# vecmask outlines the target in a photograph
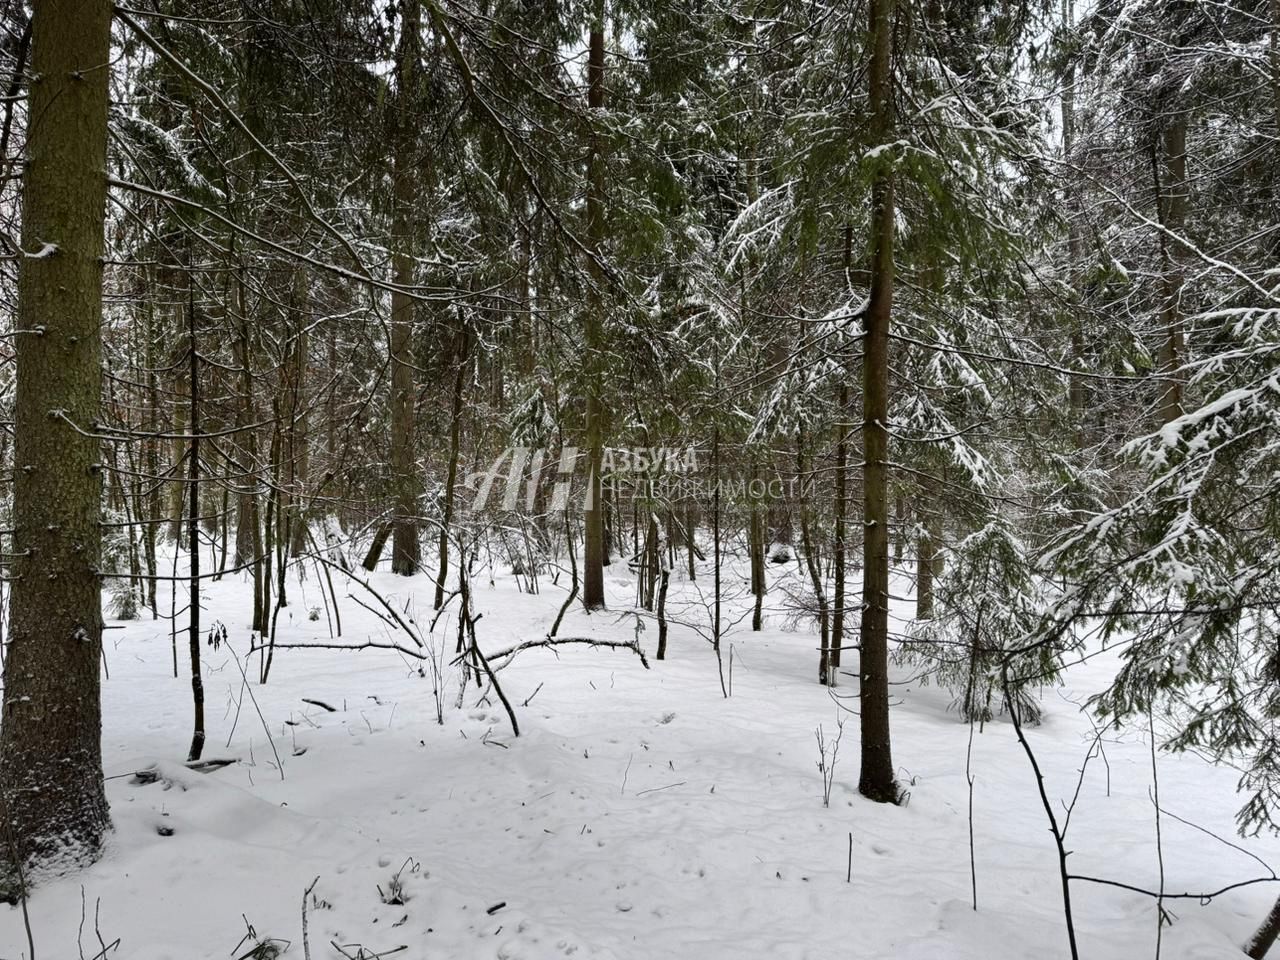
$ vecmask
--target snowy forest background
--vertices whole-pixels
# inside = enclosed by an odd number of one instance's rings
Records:
[[[0,551],[5,686],[0,741],[0,957],[664,957],[1264,957],[1279,932],[1280,728],[1280,0],[844,0],[218,0],[113,6],[108,0],[4,0],[0,36]]]

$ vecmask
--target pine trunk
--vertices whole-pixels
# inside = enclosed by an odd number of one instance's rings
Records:
[[[19,259],[17,328],[43,331],[42,335],[16,337],[14,552],[10,642],[5,666],[0,749],[0,799],[7,836],[2,839],[14,867],[87,862],[97,858],[109,820],[101,764],[100,658],[101,654],[100,511],[99,443],[87,435],[99,420],[106,152],[111,6],[107,0],[41,0],[34,9],[30,116],[41,119],[28,127],[23,187],[22,250],[35,255]]]
[[[604,234],[604,167],[603,142],[594,130],[591,137],[587,191],[587,236],[591,251],[589,270],[592,286],[585,320],[587,377],[586,420],[586,439],[588,458],[588,488],[584,524],[583,602],[586,609],[602,609],[605,605],[603,578],[605,551],[604,510],[601,472],[604,445],[601,365],[603,361],[602,324],[603,300],[601,286],[606,280],[599,261]],[[588,107],[594,112],[604,107],[604,5],[598,2],[591,26],[589,41],[588,84]]]
[[[391,377],[390,419],[390,463],[393,491],[392,570],[407,577],[417,572],[420,561],[417,497],[412,337],[413,298],[401,289],[414,283],[411,219],[415,193],[412,101],[417,85],[418,34],[420,27],[420,5],[412,2],[403,4],[405,13],[397,67],[398,92],[396,142],[393,175],[393,280],[397,287],[391,294],[390,353]]]
[[[872,185],[871,291],[865,318],[866,329],[863,374],[864,406],[864,504],[865,530],[863,557],[864,574],[860,639],[860,704],[861,766],[859,793],[878,802],[894,802],[898,798],[890,744],[888,668],[889,533],[887,442],[889,351],[889,330],[894,278],[894,186],[892,169],[881,162]],[[895,0],[872,0],[870,7],[870,44],[872,49],[869,76],[873,147],[888,143],[892,136],[892,17]]]
[[[836,451],[835,478],[835,511],[833,557],[833,595],[830,644],[828,660],[827,683],[831,686],[836,686],[844,638],[846,591],[847,446],[846,436],[848,428],[845,415],[848,407],[848,383],[842,379],[838,394],[838,437]]]

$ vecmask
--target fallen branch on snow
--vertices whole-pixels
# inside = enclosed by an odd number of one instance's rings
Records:
[[[524,641],[506,649],[487,655],[490,664],[495,671],[507,666],[517,653],[530,649],[574,644],[630,650],[638,656],[644,669],[650,669],[647,658],[637,641],[617,641],[588,637],[548,637],[535,640]]]

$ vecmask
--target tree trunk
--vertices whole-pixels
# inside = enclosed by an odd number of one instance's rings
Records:
[[[765,528],[764,515],[759,503],[753,497],[750,503],[749,530],[749,552],[751,591],[754,598],[752,618],[752,630],[757,633],[762,627],[762,611],[763,599],[766,591],[765,570]],[[753,467],[752,480],[756,478],[757,472]]]
[[[173,397],[171,421],[172,438],[169,442],[172,457],[171,480],[168,486],[169,495],[168,514],[169,537],[177,550],[183,546],[186,508],[186,496],[187,488],[182,468],[186,448],[181,436],[185,428],[185,413],[182,402],[183,385],[181,376],[178,372],[181,368],[182,354],[170,354],[172,367],[174,371],[172,382]],[[180,321],[180,317],[173,317],[174,320]]]
[[[882,159],[872,182],[871,291],[866,316],[863,374],[864,406],[864,498],[863,603],[860,634],[860,704],[861,766],[859,793],[877,802],[896,802],[898,794],[890,746],[888,671],[889,514],[888,507],[887,448],[889,333],[894,274],[894,187],[892,170]],[[869,41],[872,51],[869,73],[872,146],[884,145],[892,139],[892,40],[894,0],[870,0]]]
[[[386,523],[380,525],[376,531],[372,542],[362,563],[363,568],[371,572],[375,570],[380,559],[386,543],[392,532],[392,524]]]
[[[10,867],[90,862],[97,857],[110,819],[103,787],[99,665],[101,653],[100,512],[99,442],[79,431],[91,431],[100,414],[102,294],[111,5],[107,0],[41,0],[34,9],[30,118],[23,186],[22,250],[44,256],[19,258],[17,328],[44,330],[43,335],[16,337],[17,371],[14,404],[14,548],[10,643],[4,673],[3,722],[0,726],[0,795]],[[49,415],[60,410],[71,423]]]
[[[644,569],[645,573],[644,608],[652,610],[655,604],[660,570],[665,566],[657,516],[652,503],[647,506],[649,515],[644,551]]]
[[[1161,247],[1164,262],[1162,318],[1163,334],[1158,360],[1163,382],[1159,403],[1161,422],[1168,423],[1182,415],[1184,375],[1180,369],[1184,361],[1184,333],[1181,302],[1184,283],[1183,250],[1182,245],[1161,232]],[[1187,118],[1185,114],[1176,114],[1165,129],[1162,140],[1166,176],[1162,185],[1157,161],[1155,165],[1162,225],[1169,231],[1180,234],[1184,226],[1188,194],[1186,163]]]
[[[899,492],[895,499],[894,517],[895,517],[893,544],[893,566],[900,566],[903,558],[907,536],[907,510],[905,496]]]
[[[237,310],[239,317],[238,334],[234,347],[234,356],[239,369],[240,393],[235,414],[238,446],[247,470],[256,468],[257,448],[255,431],[249,427],[255,417],[253,394],[254,387],[251,364],[250,322],[247,313],[247,301],[242,265],[237,278]],[[257,540],[258,504],[254,476],[245,476],[238,481],[242,489],[237,498],[237,522],[234,564],[240,566],[254,561],[258,550]],[[255,582],[260,575],[255,571]]]
[[[848,441],[850,426],[848,419],[849,397],[848,380],[848,357],[846,351],[840,358],[841,377],[837,397],[837,437],[835,475],[835,507],[833,561],[833,575],[834,579],[830,645],[827,681],[830,686],[836,685],[841,664],[844,633],[846,594],[846,526],[848,502]],[[852,290],[851,275],[853,263],[853,227],[847,225],[844,231],[843,264],[847,286]]]
[[[816,544],[812,532],[811,512],[807,504],[802,503],[800,509],[801,550],[805,569],[809,575],[815,598],[819,631],[819,683],[825,685],[832,685],[834,672],[831,665],[830,613]],[[804,432],[800,431],[797,436],[797,477],[803,479],[806,471]]]
[[[307,550],[309,529],[308,488],[310,465],[309,412],[311,405],[306,395],[306,375],[310,342],[307,277],[301,266],[295,266],[292,299],[292,333],[294,340],[289,375],[290,397],[289,445],[290,555],[297,558]]]
[[[668,636],[668,624],[666,616],[666,598],[668,590],[670,577],[670,568],[664,561],[659,582],[657,600],[658,642],[657,646],[656,659],[665,660]]]
[[[393,491],[392,572],[408,576],[417,572],[420,560],[417,518],[417,492],[412,340],[413,298],[396,288],[391,294],[390,353],[391,377],[390,426],[390,463]],[[417,83],[420,19],[420,4],[406,1],[397,65],[396,148],[393,173],[393,280],[398,288],[412,286],[414,278],[411,222],[416,190],[414,173],[418,160],[414,157],[412,132],[418,120],[412,115]]]
[[[935,484],[931,481],[924,487],[921,507],[916,513],[924,518],[918,542],[916,561],[916,620],[932,620],[934,604],[934,575],[936,563],[937,545],[936,533],[938,522],[937,518],[939,509],[936,497],[929,495],[935,492]]]
[[[145,509],[139,512],[147,521],[144,527],[144,548],[151,577],[146,583],[146,603],[152,611],[153,619],[158,618],[157,582],[155,578],[158,574],[157,545],[160,516],[160,483],[153,481],[146,483]],[[160,406],[154,349],[156,338],[154,307],[149,304],[146,313],[146,328],[143,353],[146,369],[147,401],[146,408],[147,418],[146,425],[152,431],[159,433],[161,429]],[[150,438],[143,442],[144,471],[150,477],[158,477],[160,472],[160,439]]]
[[[189,644],[193,701],[193,733],[187,762],[200,760],[205,740],[204,715],[204,692],[201,672],[200,647],[201,622],[200,617],[200,455],[199,434],[200,428],[199,356],[197,346],[195,304],[192,277],[189,272],[188,358],[189,380],[189,418],[191,438],[188,457],[189,512],[188,517],[189,571]]]
[[[466,366],[466,348],[458,360],[458,368],[455,375],[451,424],[449,458],[444,498],[442,521],[438,544],[438,568],[433,608],[438,610],[443,606],[449,561],[449,539],[456,495],[456,487]]]
[[[834,579],[830,641],[826,681],[829,686],[836,686],[844,635],[845,610],[847,483],[847,435],[848,426],[845,415],[848,407],[848,382],[842,377],[838,392],[838,433],[835,470],[835,511],[833,557],[833,575]],[[842,373],[847,377],[847,367]]]
[[[1264,921],[1246,944],[1245,949],[1247,956],[1256,960],[1263,960],[1272,945],[1280,934],[1280,898],[1277,898]]]
[[[690,582],[696,581],[696,568],[695,564],[697,512],[695,505],[691,503],[686,506],[684,522],[685,542],[687,557],[687,574]]]
[[[1088,438],[1085,421],[1088,397],[1085,380],[1079,373],[1085,369],[1085,340],[1081,322],[1082,310],[1073,310],[1070,322],[1071,351],[1074,371],[1069,381],[1068,396],[1070,412],[1076,423],[1075,439],[1077,447],[1084,447]],[[1065,163],[1074,165],[1075,121],[1074,87],[1075,83],[1075,69],[1072,63],[1063,77],[1061,105],[1062,137],[1062,155]],[[1077,220],[1080,214],[1080,202],[1075,177],[1068,177],[1065,196],[1068,222],[1068,255],[1073,268],[1082,263],[1083,249],[1081,233]],[[1069,31],[1074,25],[1074,0],[1062,0],[1062,22]],[[1072,275],[1072,287],[1076,286],[1078,278]]]
[[[605,564],[604,511],[601,470],[604,444],[601,366],[603,362],[602,323],[603,303],[601,286],[606,281],[599,261],[604,237],[604,160],[602,139],[593,128],[589,150],[587,196],[587,240],[591,253],[588,266],[591,282],[585,321],[587,391],[585,419],[588,460],[588,488],[584,525],[583,602],[586,609],[602,609],[605,605],[603,570]],[[604,108],[604,6],[602,0],[597,0],[590,27],[588,70],[588,107],[593,112]]]

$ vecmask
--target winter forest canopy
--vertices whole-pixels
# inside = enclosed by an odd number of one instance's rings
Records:
[[[0,824],[0,958],[750,957],[1262,958],[1280,933],[1280,3],[1277,0],[136,0],[0,0]]]

